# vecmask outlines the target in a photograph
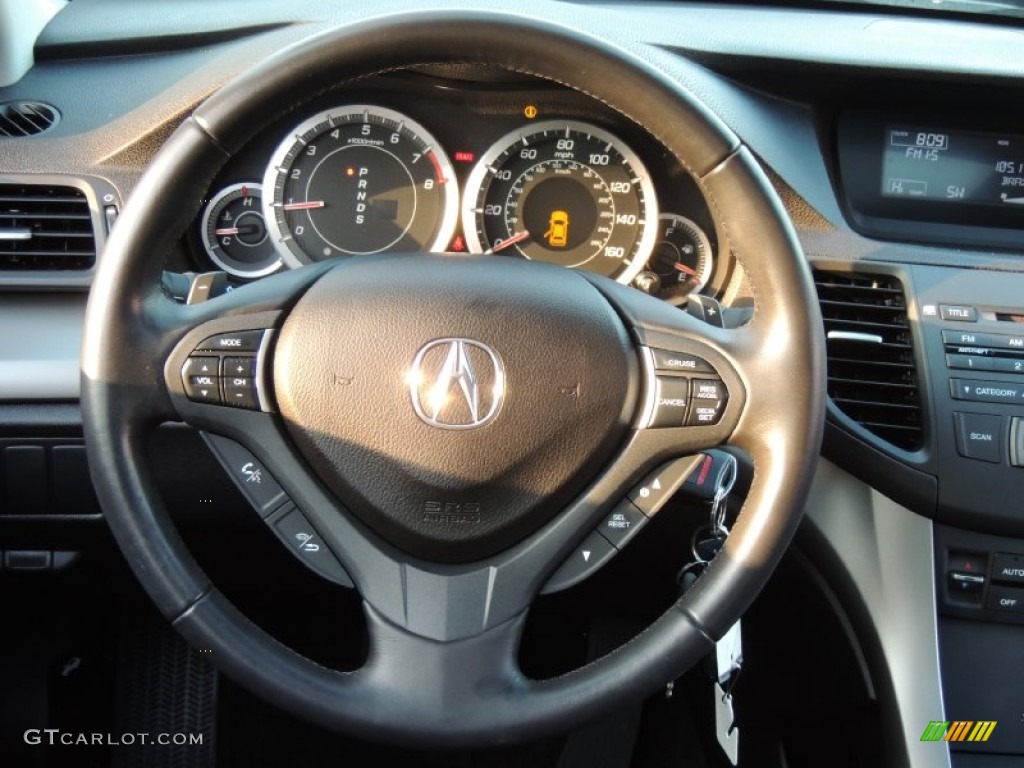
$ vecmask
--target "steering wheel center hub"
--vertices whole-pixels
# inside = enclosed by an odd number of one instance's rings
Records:
[[[324,484],[372,529],[410,554],[440,562],[462,562],[484,558],[512,545],[549,520],[591,481],[620,445],[639,397],[636,355],[623,324],[602,295],[583,277],[555,266],[501,258],[432,257],[416,255],[348,260],[325,274],[298,302],[281,330],[274,357],[274,382],[278,404],[292,438]]]

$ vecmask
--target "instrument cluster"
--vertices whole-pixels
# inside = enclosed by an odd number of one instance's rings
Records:
[[[536,260],[592,271],[679,304],[693,291],[713,292],[716,275],[724,280],[724,269],[716,266],[716,238],[710,214],[695,182],[654,138],[619,115],[573,91],[530,82],[515,85],[450,81],[424,75],[382,76],[376,82],[326,96],[299,115],[283,118],[223,168],[203,209],[192,243],[198,260],[226,272],[236,281],[253,280],[283,269],[329,259],[394,252],[459,252]]]

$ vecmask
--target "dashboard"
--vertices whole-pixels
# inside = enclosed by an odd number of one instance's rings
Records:
[[[603,105],[573,90],[500,71],[433,68],[380,76],[331,93],[276,121],[224,167],[215,180],[188,240],[196,270],[222,269],[238,284],[314,261],[404,251],[440,251],[538,260],[596,272],[679,305],[693,292],[723,290],[732,270],[728,252],[719,254],[715,223],[693,177],[651,135]]]
[[[511,7],[642,47],[645,57],[707,105],[751,149],[776,188],[817,281],[829,351],[829,418],[823,453],[800,541],[844,616],[893,725],[886,734],[900,765],[994,767],[1024,755],[1024,727],[1018,727],[1024,676],[1015,660],[1024,621],[1024,519],[1017,501],[1024,490],[1024,69],[1019,26],[851,8],[800,8],[690,3],[562,3],[531,0]],[[246,145],[216,169],[202,199],[180,201],[195,213],[186,235],[152,254],[170,274],[223,271],[234,288],[313,261],[420,249],[552,262],[599,273],[680,306],[702,295],[731,308],[752,302],[740,256],[732,252],[687,159],[670,155],[652,132],[571,87],[505,71],[427,66],[332,85],[307,103],[284,105]],[[310,34],[378,12],[317,0],[297,11],[278,2],[219,3],[215,20],[181,12],[180,0],[128,5],[111,0],[74,0],[41,32],[31,71],[0,91],[3,104],[43,98],[58,108],[61,120],[39,138],[0,138],[0,181],[4,195],[38,184],[71,206],[80,198],[94,231],[96,254],[160,145],[194,108],[231,77]],[[5,448],[30,448],[8,474],[43,488],[35,495],[5,487],[0,528],[39,549],[53,549],[49,526],[60,526],[59,542],[75,541],[76,523],[102,524],[94,504],[79,510],[47,485],[81,441],[77,404],[82,317],[95,253],[64,269],[26,268],[63,255],[26,258],[28,241],[19,234],[0,241],[0,254],[13,257],[0,273],[5,300],[0,306],[0,422]],[[917,739],[929,720],[999,719],[991,742],[940,747]],[[20,232],[22,211],[0,202],[0,230]],[[77,489],[89,482],[78,450]]]

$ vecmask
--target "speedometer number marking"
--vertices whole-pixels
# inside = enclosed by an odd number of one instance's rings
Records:
[[[654,229],[648,223],[657,218],[653,188],[638,157],[622,142],[597,127],[572,121],[554,121],[509,133],[484,154],[468,180],[463,209],[463,223],[470,251],[494,254],[501,253],[591,270],[628,283],[645,261],[653,243]]]

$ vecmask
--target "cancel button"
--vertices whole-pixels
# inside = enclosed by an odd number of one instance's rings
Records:
[[[958,453],[963,457],[994,463],[1002,463],[1002,444],[1004,440],[1002,425],[1003,419],[998,415],[963,413],[958,412],[953,414]]]

